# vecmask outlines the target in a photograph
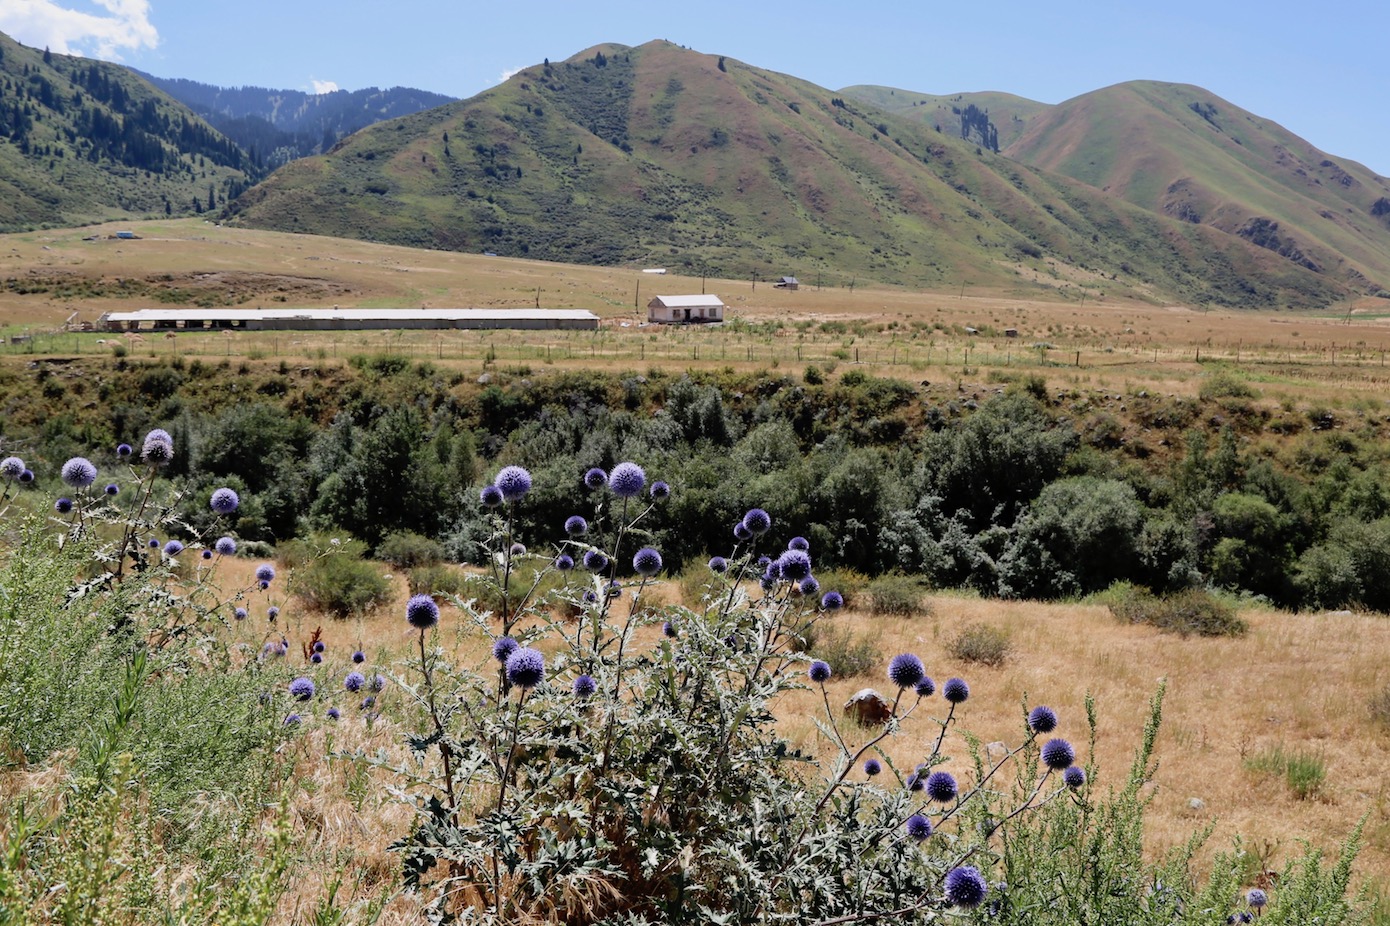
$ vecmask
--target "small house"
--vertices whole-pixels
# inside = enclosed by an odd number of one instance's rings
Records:
[[[1004,329],[1004,336],[1007,338],[1017,338],[1019,334],[1017,329],[1012,327]]]
[[[794,291],[799,290],[799,282],[795,276],[782,276],[774,284],[774,288],[782,288]]]
[[[123,240],[137,240],[139,236],[138,236],[132,231],[123,230],[117,232],[115,238]]]
[[[717,295],[673,295],[655,297],[648,304],[648,321],[654,323],[698,323],[723,322],[726,305]]]

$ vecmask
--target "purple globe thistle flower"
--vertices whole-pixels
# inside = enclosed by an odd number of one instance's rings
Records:
[[[341,716],[339,709],[335,707],[330,707],[326,713],[326,715],[329,719],[337,721]]]
[[[1051,708],[1044,706],[1037,706],[1028,714],[1028,727],[1036,733],[1048,733],[1056,728],[1058,721],[1056,714]]]
[[[661,571],[663,564],[661,554],[652,547],[644,547],[635,554],[633,560],[633,568],[640,575],[651,578]]]
[[[1230,926],[1235,926],[1235,924],[1249,924],[1254,922],[1254,916],[1248,911],[1240,911],[1227,916],[1226,923]]]
[[[287,655],[288,649],[287,642],[283,640],[273,643],[272,650],[273,655],[282,657]]]
[[[248,614],[247,610],[242,607],[235,607],[233,615],[235,620],[244,620],[247,618]]]
[[[119,488],[118,484],[113,483],[105,486],[104,490],[104,494],[108,496],[115,496],[119,494]]]
[[[832,672],[830,665],[822,660],[815,660],[810,665],[808,671],[809,678],[815,683],[822,684],[830,679]]]
[[[374,692],[380,692],[385,688],[387,681],[381,674],[374,674],[369,683],[370,690]]]
[[[837,591],[827,591],[822,597],[821,602],[821,607],[825,610],[831,611],[841,609],[844,605],[844,600],[842,595]]]
[[[274,622],[278,617],[280,613],[280,608],[276,606],[270,606],[267,610],[267,616],[269,621]]]
[[[639,495],[646,483],[645,473],[641,467],[634,463],[628,462],[621,462],[610,471],[608,484],[611,491],[620,498],[633,498]]]
[[[930,697],[935,692],[936,688],[934,681],[928,676],[924,676],[914,687],[915,693],[920,697]]]
[[[270,581],[262,580],[258,582],[259,588],[264,591],[268,589],[270,585]]]
[[[56,500],[54,507],[56,512],[60,514],[66,514],[71,512],[73,508],[73,504],[72,500],[66,497],[61,497]]]
[[[124,459],[130,457],[133,452],[133,447],[127,443],[119,443],[116,449],[116,454],[118,458]]]
[[[909,837],[919,842],[924,841],[932,835],[933,828],[929,819],[921,814],[914,814],[906,820],[905,828]]]
[[[1263,889],[1257,888],[1253,888],[1246,894],[1246,899],[1249,906],[1257,910],[1261,909],[1268,904],[1268,895]]]
[[[809,543],[804,537],[798,536],[794,536],[788,543],[788,550],[809,551]]]
[[[323,663],[323,654],[319,652],[315,652],[311,654],[310,659],[311,663],[315,664],[315,665]]]
[[[781,565],[776,561],[768,561],[764,566],[762,577],[767,583],[775,583],[782,579]]]
[[[753,532],[741,521],[734,525],[733,532],[736,539],[740,541],[747,541],[753,538]]]
[[[950,704],[961,704],[969,698],[969,686],[962,678],[955,677],[947,680],[943,688],[943,696]]]
[[[606,555],[599,551],[595,550],[588,550],[583,557],[583,564],[586,570],[595,573],[600,572],[608,566],[608,559]]]
[[[914,654],[906,653],[894,657],[891,661],[888,671],[888,675],[891,681],[900,688],[914,687],[926,675],[921,659]]]
[[[496,639],[493,645],[492,650],[493,657],[500,663],[505,664],[510,655],[519,649],[520,645],[516,640],[509,636],[503,636]]]
[[[97,469],[90,461],[82,457],[74,457],[65,462],[60,473],[63,482],[72,487],[80,489],[90,486],[95,480],[97,476]]]
[[[1066,739],[1055,738],[1047,741],[1042,748],[1041,757],[1044,763],[1048,768],[1059,771],[1063,770],[1072,765],[1075,758],[1074,748]]]
[[[653,500],[658,501],[662,501],[668,498],[671,491],[670,487],[666,482],[658,480],[652,483],[650,490],[650,494]]]
[[[225,486],[214,491],[210,498],[210,509],[218,514],[227,515],[234,513],[239,505],[239,495],[232,489]]]
[[[355,693],[359,691],[366,682],[365,676],[358,672],[354,671],[349,673],[345,676],[343,684],[345,689],[350,692]]]
[[[597,604],[599,600],[597,593],[591,589],[587,589],[582,596],[582,601],[587,605]]]
[[[514,558],[525,556],[527,552],[527,548],[521,542],[514,542],[509,549],[509,555]]]
[[[314,697],[316,690],[313,680],[306,676],[300,676],[293,680],[289,685],[289,692],[292,697],[300,701],[308,701]]]
[[[359,709],[363,711],[369,710],[375,706],[375,702],[376,700],[374,696],[368,696],[363,698],[359,705]]]
[[[258,582],[267,583],[273,581],[276,575],[276,571],[272,565],[268,563],[262,563],[255,571],[255,577]]]
[[[596,467],[588,469],[583,478],[584,483],[589,489],[596,490],[604,488],[608,483],[608,476],[603,469]]]
[[[908,776],[905,781],[905,785],[909,791],[915,792],[919,792],[923,790],[925,786],[925,779],[919,774],[914,773]]]
[[[160,543],[157,539],[152,537],[148,542],[148,547],[151,549],[157,549],[160,547]]]
[[[945,880],[946,900],[953,905],[968,908],[976,907],[984,900],[988,891],[988,883],[975,866],[960,866],[949,872]]]
[[[164,546],[163,549],[164,554],[169,557],[175,557],[184,551],[184,546],[180,541],[170,539]]]
[[[530,473],[521,466],[506,466],[498,473],[494,480],[494,486],[501,491],[504,500],[511,502],[518,501],[528,493],[532,487],[532,479]]]
[[[755,562],[755,565],[766,571],[767,567],[771,565],[773,561],[771,557],[767,555],[760,555]]]
[[[30,469],[26,468],[18,477],[19,481],[24,484],[28,484],[33,482],[35,478],[35,474]]]
[[[669,638],[675,638],[678,633],[674,624],[670,620],[663,623],[662,629],[663,635]]]
[[[769,531],[773,520],[766,511],[760,508],[754,508],[746,512],[742,521],[746,529],[756,536],[761,536]]]
[[[798,582],[808,577],[811,573],[811,561],[809,556],[805,551],[795,550],[788,550],[781,555],[777,561],[781,577],[789,581]]]
[[[145,437],[142,446],[141,458],[147,463],[154,465],[166,464],[172,460],[174,453],[173,439],[168,432],[161,429],[153,429]]]
[[[419,594],[410,598],[406,607],[406,620],[412,626],[423,631],[437,624],[439,619],[439,608],[430,595],[424,594]]]
[[[555,558],[554,565],[557,570],[564,572],[571,570],[574,566],[574,562],[573,558],[566,554],[562,553]]]
[[[588,530],[588,523],[584,517],[577,515],[572,515],[564,522],[564,529],[565,533],[571,536],[576,536],[585,534]]]
[[[235,554],[237,549],[236,542],[230,537],[225,536],[218,539],[214,544],[214,548],[217,553],[224,556],[230,556]]]
[[[537,650],[524,646],[509,655],[506,662],[506,673],[508,681],[515,686],[525,689],[533,688],[542,683],[545,677],[545,664],[543,655]]]
[[[764,574],[759,581],[759,585],[763,592],[770,595],[776,590],[777,581],[772,575]]]
[[[494,485],[487,485],[480,492],[480,501],[485,507],[492,508],[500,506],[504,500],[501,490]]]
[[[621,585],[615,580],[609,582],[606,588],[607,597],[611,599],[616,599],[621,597],[622,591]]]
[[[808,576],[801,580],[797,587],[802,596],[813,597],[819,593],[820,585],[817,579],[813,576]]]
[[[201,552],[201,558],[205,560],[211,560],[213,556],[212,550],[208,549],[203,549]]]
[[[863,765],[863,770],[866,775],[871,777],[876,776],[882,772],[882,764],[878,759],[870,758],[865,761]]]
[[[1080,766],[1072,765],[1066,768],[1063,773],[1063,780],[1066,786],[1074,790],[1079,790],[1086,782],[1086,773]]]
[[[291,713],[284,719],[284,725],[288,727],[292,726],[296,726],[301,723],[301,716],[297,713]]]
[[[352,659],[353,663],[360,664],[364,662],[366,658],[365,653],[360,650],[356,650],[352,655]]]
[[[0,476],[10,480],[16,480],[22,475],[26,468],[23,459],[13,456],[0,460]]]
[[[958,785],[956,779],[949,772],[934,772],[926,778],[926,791],[932,799],[942,803],[947,803],[955,799],[958,793]]]
[[[322,640],[313,642],[312,651],[316,653],[324,653],[326,650],[326,645]]]
[[[720,556],[712,556],[708,562],[708,568],[713,572],[717,574],[723,574],[727,572],[728,566],[727,560]]]
[[[574,679],[572,686],[573,694],[578,698],[584,699],[593,695],[596,690],[596,683],[592,676],[586,674],[582,674]]]

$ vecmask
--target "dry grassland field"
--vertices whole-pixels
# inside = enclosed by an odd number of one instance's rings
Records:
[[[1043,289],[1029,296],[961,288],[928,294],[872,286],[816,290],[814,270],[802,273],[802,290],[788,293],[762,281],[703,280],[730,307],[731,325],[697,329],[644,327],[645,301],[658,294],[700,293],[701,278],[416,250],[321,238],[222,228],[202,221],[180,220],[9,235],[0,239],[0,363],[24,364],[38,356],[110,353],[118,341],[132,356],[235,357],[254,364],[342,365],[352,353],[398,353],[477,373],[489,362],[552,368],[778,368],[795,375],[814,362],[929,383],[952,392],[983,388],[1001,371],[1040,373],[1052,387],[1130,394],[1141,389],[1195,395],[1204,368],[1217,358],[1240,366],[1268,404],[1385,407],[1390,379],[1390,300],[1367,299],[1320,313],[1249,314],[1088,298],[1084,305]],[[1006,602],[943,594],[931,597],[931,615],[892,619],[849,610],[833,620],[878,640],[881,653],[917,652],[934,678],[966,677],[973,693],[959,720],[985,743],[1019,741],[1022,703],[1052,705],[1076,743],[1084,743],[1084,698],[1094,694],[1101,718],[1096,757],[1105,784],[1119,781],[1137,747],[1149,699],[1166,678],[1168,691],[1147,839],[1155,857],[1212,823],[1204,858],[1239,839],[1274,869],[1305,839],[1332,852],[1364,816],[1367,830],[1357,870],[1368,884],[1390,888],[1390,733],[1372,719],[1367,700],[1390,682],[1390,621],[1380,614],[1242,611],[1251,628],[1245,638],[1185,638],[1119,622],[1103,604]],[[603,319],[599,332],[274,332],[146,334],[143,340],[63,329],[70,318],[93,323],[104,311],[179,305],[166,295],[175,288],[190,302],[255,307],[529,307],[589,309]],[[296,840],[313,851],[339,860],[362,893],[397,877],[398,860],[385,847],[408,828],[412,811],[387,792],[384,780],[323,758],[329,731],[322,726],[297,743],[304,777],[315,785],[295,799]],[[360,620],[336,621],[307,613],[293,599],[279,600],[293,660],[310,631],[322,625],[331,668],[346,671],[346,655],[360,645],[378,667],[405,659],[416,637],[400,617],[407,596],[404,578],[395,577],[396,601]],[[954,663],[945,645],[961,626],[976,621],[1007,632],[1013,653],[1000,668]],[[1323,786],[1302,799],[1279,777],[1250,768],[1274,750],[1317,756],[1327,768]],[[403,731],[387,714],[371,727],[355,716],[331,733],[333,748],[400,751]],[[830,754],[810,717],[823,706],[810,689],[782,701],[778,720],[794,744]],[[465,659],[483,656],[483,640],[461,634],[457,612],[446,605],[438,639]],[[831,681],[833,706],[866,685],[885,685],[881,668],[869,676]],[[911,726],[894,742],[895,760],[908,766],[924,746]],[[418,911],[398,897],[381,922],[412,923]],[[255,563],[238,560],[223,581],[245,584]],[[260,618],[238,629],[256,644],[268,629]],[[680,594],[673,581],[653,596],[673,602]],[[135,230],[139,240],[116,240],[116,230]]]

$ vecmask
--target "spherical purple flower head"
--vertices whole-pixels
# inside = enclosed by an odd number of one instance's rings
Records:
[[[788,549],[802,551],[804,552],[809,551],[809,543],[804,537],[798,536],[794,536],[788,543]]]
[[[602,468],[594,467],[586,471],[583,477],[583,481],[586,487],[592,490],[596,490],[604,488],[608,482],[608,476]]]
[[[923,790],[925,785],[924,779],[918,774],[910,774],[905,781],[905,785],[909,791],[915,792],[919,792]]]
[[[663,564],[661,554],[652,547],[644,547],[635,554],[633,560],[633,568],[640,575],[651,578],[661,571]]]
[[[646,476],[644,470],[635,463],[623,462],[615,466],[610,472],[608,482],[609,489],[617,496],[621,498],[633,498],[639,495],[646,483]]]
[[[248,614],[247,610],[242,607],[236,607],[233,615],[235,620],[244,620],[247,618]]]
[[[1259,888],[1253,888],[1247,893],[1246,898],[1248,905],[1253,908],[1259,910],[1268,904],[1268,896],[1266,892]]]
[[[811,560],[809,554],[804,551],[796,550],[788,550],[781,555],[777,561],[782,578],[789,581],[798,582],[808,577],[811,573]]]
[[[924,841],[932,835],[932,825],[929,819],[921,814],[914,814],[907,819],[905,826],[908,836],[918,842]]]
[[[596,690],[596,683],[592,676],[586,674],[582,674],[574,679],[572,686],[573,694],[578,698],[584,699],[593,695]]]
[[[755,562],[756,566],[762,569],[766,572],[767,567],[771,565],[773,561],[771,557],[767,555],[760,555]]]
[[[0,476],[10,480],[16,480],[22,475],[26,468],[23,460],[14,456],[0,460]]]
[[[764,564],[762,579],[768,583],[776,583],[782,579],[782,575],[780,563],[776,561],[770,561]]]
[[[148,542],[148,547],[151,549],[157,549],[160,547],[160,543],[157,539],[152,537]]]
[[[322,653],[318,652],[311,653],[310,659],[311,663],[317,665],[323,663],[323,657]]]
[[[832,672],[830,665],[822,660],[815,660],[810,665],[808,671],[809,678],[815,683],[822,684],[830,679]]]
[[[615,580],[609,582],[606,588],[607,597],[611,599],[616,599],[621,597],[622,591],[621,585]]]
[[[590,589],[584,592],[582,597],[583,603],[591,605],[596,604],[599,600],[598,596],[594,590]]]
[[[357,664],[362,664],[366,658],[364,651],[358,650],[352,654],[352,661]]]
[[[1078,790],[1083,787],[1086,781],[1086,773],[1080,766],[1072,765],[1065,769],[1062,776],[1065,784],[1070,788],[1074,790]]]
[[[510,556],[514,558],[525,556],[527,549],[524,545],[519,542],[514,542],[509,549]]]
[[[498,638],[494,643],[492,649],[493,657],[500,663],[505,664],[510,655],[519,649],[520,645],[516,640],[509,636],[504,636]]]
[[[354,671],[349,673],[345,676],[343,684],[345,689],[350,692],[355,693],[359,691],[366,682],[365,676],[358,672]]]
[[[775,590],[777,586],[777,579],[770,575],[764,574],[759,581],[760,587],[765,594],[772,594]]]
[[[947,803],[955,799],[958,793],[958,786],[956,780],[949,772],[934,772],[926,778],[926,791],[932,799],[942,803]]]
[[[210,499],[210,509],[218,514],[227,515],[234,513],[239,505],[239,495],[229,487],[222,487],[213,492]]]
[[[116,449],[116,454],[118,458],[124,459],[130,457],[133,452],[133,447],[127,443],[119,443]]]
[[[375,696],[368,696],[363,698],[359,705],[359,709],[364,711],[369,710],[375,706]]]
[[[943,696],[950,704],[961,704],[969,698],[969,686],[963,679],[956,677],[947,680],[943,687]]]
[[[574,566],[574,562],[573,558],[566,554],[561,554],[554,560],[554,565],[557,570],[564,572],[571,570]]]
[[[300,701],[307,701],[314,697],[316,689],[313,680],[305,676],[300,676],[293,680],[289,685],[289,692],[292,697]]]
[[[234,540],[230,537],[225,536],[218,539],[214,544],[214,548],[217,553],[224,556],[230,556],[236,554],[237,546]]]
[[[588,529],[588,523],[584,517],[577,515],[572,515],[564,522],[564,529],[565,533],[571,536],[576,536],[585,534]]]
[[[509,682],[518,687],[525,689],[533,688],[542,683],[545,677],[545,664],[543,654],[532,648],[525,647],[517,649],[506,660],[506,675]]]
[[[108,496],[115,496],[119,494],[119,488],[118,484],[113,483],[105,486],[104,493]]]
[[[882,770],[882,764],[878,759],[870,758],[865,761],[863,765],[863,770],[865,774],[871,777],[878,775]]]
[[[255,577],[258,582],[267,583],[272,582],[276,575],[276,571],[270,563],[263,563],[255,570]]]
[[[261,590],[266,590],[270,587],[270,582],[262,580],[263,581],[259,581],[258,585]]]
[[[797,587],[798,591],[804,596],[813,597],[819,593],[820,585],[814,576],[808,576],[801,580]]]
[[[1056,714],[1051,708],[1044,706],[1037,706],[1028,714],[1028,724],[1030,729],[1037,733],[1048,733],[1055,729],[1058,722]]]
[[[316,653],[324,653],[326,650],[326,644],[321,640],[315,642],[312,647],[312,651]]]
[[[932,696],[936,689],[934,681],[928,676],[924,676],[913,688],[918,696],[923,698]]]
[[[914,654],[905,653],[894,657],[891,661],[888,671],[888,675],[891,681],[900,688],[914,687],[926,675],[922,661]]]
[[[280,613],[280,608],[276,606],[272,606],[267,609],[267,616],[269,621],[274,622],[278,617]]]
[[[960,866],[948,873],[945,882],[946,898],[952,905],[969,908],[977,907],[984,899],[988,891],[987,882],[978,869],[972,866]]]
[[[141,458],[147,463],[155,465],[166,464],[172,460],[174,453],[173,439],[168,432],[161,429],[153,429],[145,437],[142,446]]]
[[[752,539],[753,535],[752,531],[741,521],[734,525],[733,532],[736,539],[742,542]]]
[[[337,721],[341,716],[339,709],[335,707],[330,707],[326,713],[326,715],[329,719]]]
[[[675,638],[678,632],[674,624],[670,620],[663,623],[662,629],[663,635],[669,638]]]
[[[21,483],[26,484],[33,483],[35,476],[32,470],[26,468],[20,475],[18,478]]]
[[[821,607],[825,610],[837,610],[843,607],[844,603],[843,596],[837,591],[832,590],[825,593],[821,599]]]
[[[480,501],[485,507],[492,508],[500,506],[504,500],[501,490],[494,485],[487,485],[480,492]]]
[[[272,651],[273,655],[282,657],[286,655],[288,651],[288,644],[283,640],[273,644]]]
[[[606,555],[599,551],[595,550],[588,550],[583,557],[583,565],[588,571],[596,573],[602,571],[608,564],[608,559]]]
[[[97,476],[97,469],[90,461],[82,457],[75,457],[68,460],[61,469],[61,477],[63,482],[72,487],[80,489],[90,486],[95,480]]]
[[[654,481],[649,489],[651,498],[655,501],[663,501],[669,497],[671,490],[669,484],[663,481]]]
[[[164,554],[169,557],[175,557],[184,551],[184,545],[176,540],[170,540],[164,545],[163,550]]]
[[[521,466],[505,466],[495,477],[493,484],[502,494],[504,500],[510,502],[518,501],[528,493],[532,486],[532,479],[530,473]]]
[[[1253,923],[1254,919],[1253,915],[1247,911],[1239,911],[1239,912],[1228,915],[1226,921],[1229,926],[1234,926],[1234,924],[1246,924]]]
[[[1044,763],[1048,768],[1059,771],[1063,770],[1072,765],[1075,758],[1074,748],[1066,739],[1055,738],[1047,741],[1042,748],[1041,757]]]
[[[370,690],[374,692],[380,692],[386,687],[386,681],[385,677],[379,674],[374,674],[369,683]]]
[[[208,549],[203,549],[201,552],[201,558],[205,560],[210,560],[213,556],[213,552]]]
[[[73,503],[70,498],[61,497],[55,501],[54,509],[60,514],[66,514],[72,511]]]
[[[718,556],[712,556],[708,562],[708,568],[713,572],[717,574],[723,574],[727,572],[728,564],[725,558]]]
[[[291,713],[285,718],[284,725],[287,726],[296,726],[301,722],[301,718],[299,714],[295,713]]]
[[[747,530],[756,536],[761,536],[769,531],[773,520],[766,511],[760,508],[754,508],[746,512],[742,521]]]

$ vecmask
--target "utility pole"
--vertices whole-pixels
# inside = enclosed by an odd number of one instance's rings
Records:
[[[634,297],[634,308],[635,312],[639,308],[640,298],[640,276],[637,281]]]
[[[536,291],[535,306],[538,310],[540,307],[540,297],[541,289],[539,286]]]

